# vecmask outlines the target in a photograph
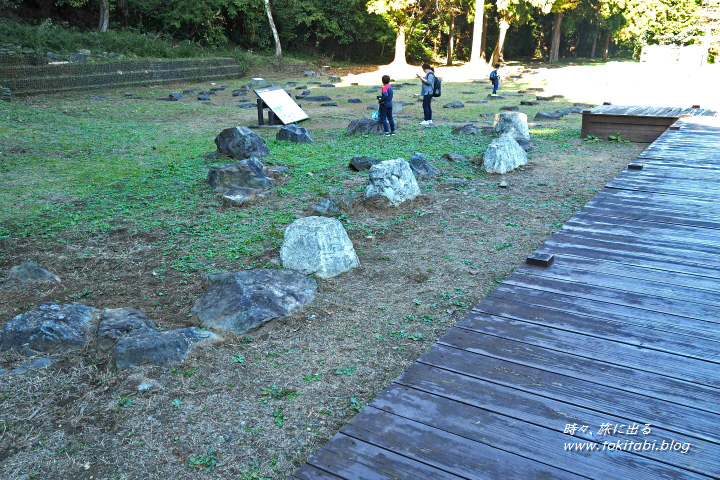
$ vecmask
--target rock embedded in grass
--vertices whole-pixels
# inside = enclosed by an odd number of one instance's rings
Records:
[[[313,143],[313,139],[307,129],[296,124],[290,124],[282,127],[276,134],[276,140],[287,141],[295,143]]]
[[[331,278],[359,266],[359,262],[353,246],[343,226],[337,219],[313,216],[298,219],[288,226],[284,234],[284,239],[280,251],[280,256],[283,267],[292,269],[308,275],[312,274],[324,279]]]
[[[527,163],[527,155],[523,149],[513,137],[511,133],[503,133],[500,137],[494,140],[489,146],[483,156],[483,168],[489,173],[499,173],[503,174],[513,170],[518,167]]]
[[[263,139],[247,127],[242,126],[229,128],[222,131],[215,139],[216,146],[219,152],[229,157],[240,160],[254,157],[270,155],[270,153]]]
[[[259,269],[232,273],[216,274],[205,276],[205,283],[210,285],[193,306],[192,311],[204,325],[221,329],[240,335],[258,327],[269,321],[286,316],[313,300],[317,289],[317,284],[315,280],[297,271],[289,269]]]
[[[33,262],[26,262],[10,268],[6,276],[5,280],[1,285],[6,288],[25,284],[46,283],[52,283],[50,282],[60,283],[61,281],[59,277],[50,271],[40,266]]]
[[[208,170],[207,183],[216,191],[224,192],[230,189],[243,187],[252,189],[263,190],[272,187],[274,181],[265,174],[264,166],[260,160],[254,157],[233,163],[214,167],[212,167]]]
[[[381,208],[391,206],[395,207],[420,195],[420,189],[410,164],[402,158],[388,160],[372,166],[369,172],[369,184],[366,188],[365,199],[366,204]]]

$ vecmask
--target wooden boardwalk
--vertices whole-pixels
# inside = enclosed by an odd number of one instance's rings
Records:
[[[698,117],[679,120],[677,130],[668,130],[634,162],[643,169],[625,170],[538,250],[555,256],[550,267],[522,265],[301,467],[293,473],[293,479],[558,479],[571,478],[612,479],[683,479],[720,478],[720,118]]]

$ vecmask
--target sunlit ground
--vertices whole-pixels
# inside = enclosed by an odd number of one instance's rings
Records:
[[[720,64],[708,65],[700,67],[683,66],[677,63],[669,64],[657,64],[633,62],[609,62],[601,65],[563,66],[559,68],[540,68],[537,73],[523,75],[521,82],[543,87],[547,95],[560,94],[573,101],[596,104],[607,102],[617,105],[688,107],[695,105],[720,111]],[[423,74],[419,66],[391,64],[379,67],[378,71],[344,77],[346,83],[358,83],[362,85],[377,85],[382,75],[387,74],[396,80],[414,79],[416,73]],[[468,64],[456,67],[436,67],[436,74],[446,82],[463,82],[478,79],[486,80],[492,68],[483,64],[477,65]],[[524,70],[523,66],[511,65],[500,70],[505,79]]]

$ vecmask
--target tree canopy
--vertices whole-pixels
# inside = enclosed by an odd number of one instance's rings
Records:
[[[278,56],[285,52],[298,54],[307,53],[344,60],[412,62],[433,61],[475,61],[538,57],[555,61],[565,57],[594,57],[602,49],[603,56],[630,57],[638,54],[641,46],[656,44],[690,44],[702,41],[699,36],[720,36],[718,15],[720,0],[346,0],[200,0],[6,0],[0,0],[0,15],[10,20],[38,24],[49,21],[76,29],[113,30],[124,29],[171,36],[176,42],[191,42],[213,46],[235,46],[250,50],[273,52]],[[715,39],[712,52],[717,53],[718,43]]]

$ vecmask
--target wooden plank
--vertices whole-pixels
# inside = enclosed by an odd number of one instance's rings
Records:
[[[600,337],[592,329],[592,324],[586,326],[590,334],[565,330],[501,316],[496,312],[486,313],[486,307],[479,305],[456,326],[460,329],[510,340],[615,365],[639,370],[701,385],[720,388],[720,362],[716,356],[715,363],[652,349]]]
[[[290,478],[300,480],[312,480],[325,479],[329,480],[342,479],[350,480],[352,478],[363,478],[361,477],[339,477],[330,473],[329,473],[309,464],[306,464],[295,470]]]
[[[460,436],[377,409],[368,405],[358,416],[341,430],[344,434],[395,452],[404,456],[422,460],[422,462],[444,471],[453,473],[467,479],[483,479],[494,480],[505,477],[510,470],[515,478],[540,479],[566,479],[589,478],[583,475],[571,473],[552,466],[543,464]]]
[[[669,431],[700,439],[716,444],[720,444],[720,433],[717,428],[720,418],[717,414],[662,400],[654,396],[648,396],[623,390],[578,378],[475,353],[441,344],[436,344],[420,357],[418,362],[516,390],[551,399],[610,416],[619,416],[641,424],[648,424]]]
[[[581,315],[597,319],[598,324],[604,322],[632,325],[640,327],[674,334],[678,336],[674,341],[681,344],[683,341],[698,342],[702,341],[709,342],[703,345],[712,352],[717,349],[716,345],[720,340],[720,333],[714,324],[677,315],[652,312],[633,306],[619,305],[596,300],[570,296],[560,295],[556,293],[534,288],[526,288],[504,283],[496,288],[486,300],[491,303],[495,298],[505,301],[520,300],[533,308],[538,308],[538,315],[543,314],[551,318],[552,311],[558,311],[572,315]],[[671,338],[663,332],[662,337],[666,339]],[[508,311],[502,310],[503,315],[508,315]]]
[[[473,308],[473,312],[491,313],[506,318],[595,337],[644,348],[711,362],[720,363],[720,342],[696,336],[691,329],[685,334],[673,330],[674,324],[665,329],[655,323],[650,323],[646,320],[636,320],[631,317],[615,316],[611,318],[596,312],[595,316],[565,311],[561,302],[552,308],[532,303],[535,297],[529,297],[528,301],[519,302],[500,294],[490,296]]]
[[[554,249],[563,254],[563,247],[567,246],[578,251],[598,250],[596,252],[578,256],[588,256],[594,258],[613,260],[612,252],[619,252],[633,254],[644,266],[690,273],[696,273],[692,267],[713,267],[708,270],[717,269],[720,265],[718,255],[708,252],[713,247],[692,245],[692,249],[684,249],[679,245],[673,246],[668,242],[653,245],[648,242],[633,242],[631,238],[609,238],[589,233],[560,230],[553,235],[538,251],[552,254]],[[718,272],[711,272],[706,276],[717,277]],[[664,267],[667,262],[668,266]]]
[[[644,193],[607,188],[597,194],[588,202],[587,206],[594,206],[610,208],[621,210],[625,208],[642,208],[662,212],[671,212],[677,215],[693,215],[692,219],[698,215],[709,216],[720,219],[720,202],[710,199],[682,197],[682,202],[678,202],[677,196],[659,193]]]
[[[715,191],[707,188],[708,185],[706,181],[694,181],[691,179],[687,180],[684,185],[679,182],[673,182],[669,181],[660,183],[649,179],[637,178],[631,179],[623,177],[612,181],[608,184],[607,188],[616,188],[628,190],[641,191],[672,194],[684,197],[709,198],[715,199],[720,198],[720,191]]]
[[[661,273],[655,270],[593,259],[557,255],[551,269],[554,273],[566,269],[572,269],[572,271],[584,271],[590,273],[604,274],[646,281],[658,282],[662,285],[680,286],[720,294],[720,279],[716,279],[680,273],[665,271]],[[523,266],[518,270],[541,270],[528,266]]]
[[[709,229],[720,230],[720,216],[716,216],[697,214],[686,212],[679,213],[666,211],[655,208],[641,206],[627,205],[629,206],[615,205],[607,202],[603,205],[596,206],[587,204],[582,210],[583,213],[605,218],[631,219],[643,222],[652,222],[658,224],[663,224],[682,225]]]
[[[373,403],[373,407],[418,423],[432,422],[433,426],[480,443],[487,443],[492,447],[567,471],[595,478],[625,480],[629,478],[646,479],[656,479],[663,476],[681,476],[685,478],[708,478],[685,469],[664,464],[626,452],[595,451],[591,455],[586,452],[570,454],[564,449],[569,441],[588,447],[598,444],[578,437],[571,439],[561,432],[529,423],[523,423],[521,429],[517,420],[491,411],[400,385],[392,385],[387,392]]]
[[[640,221],[633,219],[619,219],[603,216],[598,216],[582,210],[565,223],[562,231],[573,234],[606,234],[606,238],[614,238],[621,239],[625,237],[633,237],[641,240],[644,244],[653,245],[661,245],[665,244],[674,245],[680,244],[684,247],[700,248],[711,253],[714,249],[720,257],[720,237],[716,231],[692,226],[674,225],[671,229],[666,225]]]
[[[646,294],[641,294],[600,286],[584,284],[579,284],[554,278],[535,276],[531,277],[514,273],[504,282],[510,285],[514,285],[527,288],[540,289],[557,294],[580,298],[590,299],[612,304],[635,307],[644,310],[647,316],[654,312],[676,315],[682,318],[690,318],[707,322],[707,329],[718,329],[720,325],[720,319],[717,308],[684,300],[668,298]]]
[[[308,460],[308,463],[343,478],[351,480],[361,478],[387,479],[431,477],[441,479],[455,480],[462,478],[393,452],[348,436],[338,432],[327,444]]]
[[[720,415],[720,391],[716,388],[701,385],[610,363],[598,361],[556,351],[552,351],[532,345],[498,337],[492,337],[474,332],[452,329],[437,343],[458,349],[518,364],[584,380],[618,390],[649,396],[665,401]]]
[[[631,418],[624,417],[624,411],[609,415],[510,388],[416,362],[396,380],[396,384],[402,386],[508,417],[517,422],[506,430],[522,434],[526,425],[533,425],[552,431],[546,435],[557,441],[556,435],[561,435],[562,442],[572,442],[576,438],[593,442],[613,441],[633,439],[633,435],[607,437],[600,434],[600,426],[609,423],[615,425],[643,425]],[[691,444],[687,454],[648,450],[635,454],[699,473],[720,471],[720,445],[651,426],[651,432],[636,439],[660,445],[669,438],[684,444]],[[409,404],[412,409],[415,394],[412,390],[400,391],[384,396],[377,402],[376,407],[393,411],[394,402]],[[487,415],[471,413],[463,421],[469,427],[481,429],[481,433],[487,437],[491,436],[485,429],[486,423],[479,421]],[[565,432],[568,425],[587,426],[591,428],[569,434]],[[523,447],[529,442],[518,438],[508,449]],[[551,450],[550,455],[556,453],[541,439],[534,447]],[[559,449],[570,459],[559,459],[563,463],[568,460],[577,461],[572,454],[568,455],[563,445]],[[506,441],[506,432],[502,432],[497,436]],[[593,478],[605,478],[602,474]],[[522,427],[518,428],[518,421]]]

